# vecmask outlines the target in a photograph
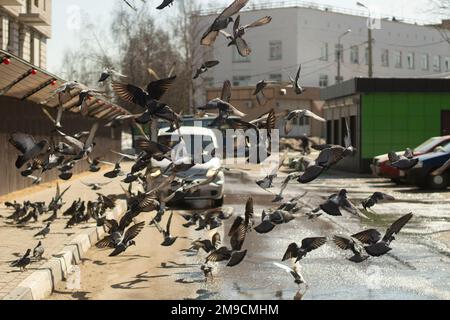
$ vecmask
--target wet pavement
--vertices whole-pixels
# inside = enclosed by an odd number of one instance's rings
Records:
[[[247,236],[244,247],[249,253],[241,264],[233,268],[226,267],[222,264],[216,266],[213,278],[205,282],[200,266],[206,256],[179,251],[190,246],[188,238],[178,242],[176,248],[164,249],[159,248],[159,235],[148,227],[138,239],[138,246],[129,249],[129,257],[146,257],[133,262],[125,261],[127,256],[114,261],[117,266],[113,265],[105,253],[94,249],[87,257],[92,261],[102,261],[103,266],[80,266],[83,279],[90,278],[89,283],[83,284],[79,292],[91,292],[83,297],[90,299],[107,299],[111,298],[130,299],[292,299],[300,289],[305,299],[450,299],[450,209],[450,192],[431,193],[423,192],[407,186],[396,186],[388,181],[365,176],[330,174],[308,185],[290,184],[285,194],[285,200],[308,191],[303,200],[314,207],[331,194],[346,188],[353,203],[360,207],[360,201],[376,191],[388,193],[397,198],[396,202],[379,204],[374,209],[376,213],[363,212],[369,217],[365,219],[346,214],[342,217],[323,216],[315,220],[308,220],[301,212],[293,222],[276,227],[270,234],[260,235],[253,231]],[[299,287],[295,284],[291,275],[273,265],[280,261],[290,242],[299,242],[306,237],[327,236],[330,240],[334,234],[352,234],[368,228],[376,228],[383,233],[399,217],[413,211],[414,217],[392,244],[393,250],[388,255],[378,258],[370,258],[361,264],[355,264],[347,260],[352,253],[339,250],[331,240],[322,247],[310,253],[301,262],[301,271],[308,285]],[[236,215],[243,215],[245,203],[250,195],[254,198],[256,220],[260,219],[262,210],[276,206],[271,202],[275,195],[260,189],[254,182],[260,173],[250,172],[240,176],[227,177],[225,205],[234,208]],[[190,239],[207,238],[215,232],[202,233],[181,228],[182,219],[176,219],[175,230]],[[219,231],[222,235],[222,244],[229,245],[229,238],[223,236],[234,220],[230,218]],[[77,292],[65,292],[53,296],[49,299],[76,299]],[[140,288],[113,287],[118,283],[128,283],[128,281],[147,284]],[[273,192],[277,192],[284,173],[277,178]],[[138,272],[146,272],[144,277],[136,278]],[[166,268],[161,269],[161,263],[165,263]],[[108,277],[103,271],[107,268]]]

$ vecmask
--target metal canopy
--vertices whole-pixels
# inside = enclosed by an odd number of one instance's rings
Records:
[[[57,95],[55,95],[55,90],[67,81],[66,81],[15,56],[5,51],[0,50],[0,96],[11,97],[16,99],[29,101],[48,108],[56,108],[59,104]],[[100,119],[109,120],[114,113],[118,116],[131,114],[127,110],[109,101],[106,97],[97,96],[92,98],[88,102],[89,117]],[[73,98],[64,105],[65,110],[75,113],[79,113],[79,108],[74,106],[78,100],[79,89],[71,92]],[[10,58],[10,64],[2,64],[3,58]],[[83,89],[88,88],[82,85]]]

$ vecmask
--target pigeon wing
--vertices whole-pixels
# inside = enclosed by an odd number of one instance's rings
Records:
[[[249,1],[250,0],[236,0],[226,8],[218,17],[218,19],[225,19],[231,17],[239,12]]]
[[[270,16],[266,16],[262,18],[261,18],[254,22],[250,24],[243,26],[242,28],[246,29],[251,28],[263,26],[270,23],[272,21],[272,17]]]
[[[394,234],[398,234],[405,225],[410,221],[414,214],[410,213],[395,221],[395,222],[390,226],[386,232],[385,236],[383,237],[383,241],[390,241],[390,240]]]
[[[285,261],[289,259],[297,258],[298,254],[299,247],[298,246],[296,243],[291,243],[288,247],[283,257],[282,261]]]
[[[127,230],[124,236],[123,242],[126,243],[135,238],[136,238],[143,229],[145,225],[145,222],[141,222],[139,223],[134,225],[128,229]]]
[[[167,92],[174,82],[176,78],[176,76],[172,77],[155,81],[149,83],[147,87],[147,91],[150,97],[151,98],[155,100],[160,100],[163,95]]]
[[[319,248],[324,245],[327,241],[327,238],[323,237],[317,237],[315,238],[307,238],[303,240],[302,241],[302,246],[300,246],[308,252]]]
[[[142,107],[146,107],[146,93],[140,88],[136,86],[129,84],[125,84],[117,82],[112,82],[112,86],[113,90],[119,97],[125,101],[136,104]]]
[[[354,238],[365,244],[369,244],[368,245],[379,242],[381,239],[381,233],[379,232],[375,229],[369,229],[353,235],[352,234],[352,238]]]

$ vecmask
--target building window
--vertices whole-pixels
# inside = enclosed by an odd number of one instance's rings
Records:
[[[394,54],[394,59],[395,67],[398,68],[402,68],[402,52],[398,51],[395,51]]]
[[[234,46],[233,45],[232,55],[233,53],[232,59],[233,63],[246,63],[251,62],[250,56],[248,56],[244,57],[240,55],[236,47]]]
[[[328,48],[328,43],[323,43],[322,47],[321,48],[321,55],[320,60],[324,61],[328,61],[328,55],[329,57]]]
[[[324,74],[321,74],[319,77],[319,86],[322,87],[327,87],[328,85],[328,75]]]
[[[382,66],[387,67],[389,67],[389,50],[387,49],[383,49],[382,52],[381,56],[381,60]]]
[[[434,56],[433,59],[433,70],[439,72],[441,71],[441,61],[440,56]]]
[[[269,45],[270,49],[270,54],[269,59],[272,60],[281,60],[282,58],[282,41],[270,41]]]
[[[269,78],[271,81],[278,82],[282,82],[282,74],[270,74]]]
[[[233,76],[233,86],[249,86],[251,80],[251,76]]]
[[[407,63],[408,69],[415,69],[415,57],[414,53],[408,53],[407,58]]]
[[[6,50],[7,50],[9,39],[9,22],[7,18],[6,17],[2,17],[1,22],[2,20],[2,38],[1,49]]]
[[[429,70],[429,55],[427,54],[423,54],[421,60],[421,64],[422,70]]]
[[[450,57],[446,57],[444,61],[444,67],[445,71],[450,71]]]
[[[335,47],[335,60],[337,63],[339,56],[342,63],[344,60],[343,48],[343,44],[336,44]]]
[[[352,46],[351,49],[351,53],[350,57],[351,59],[351,63],[355,64],[359,64],[359,47],[357,46]]]

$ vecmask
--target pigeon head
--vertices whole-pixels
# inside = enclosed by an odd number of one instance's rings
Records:
[[[346,189],[342,189],[339,193],[339,196],[346,196],[347,194],[348,193]]]
[[[129,241],[129,246],[136,246],[136,242],[134,240],[130,240],[132,241]]]

